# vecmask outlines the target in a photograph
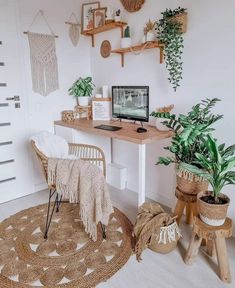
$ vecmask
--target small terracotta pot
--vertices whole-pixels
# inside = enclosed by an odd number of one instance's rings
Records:
[[[227,211],[229,206],[230,201],[229,197],[221,193],[219,197],[220,198],[226,201],[226,203],[224,204],[211,204],[207,203],[201,199],[204,196],[208,196],[212,195],[212,191],[203,191],[205,192],[200,192],[197,196],[197,200],[198,210],[201,220],[205,223],[212,226],[220,226],[224,224],[227,215]]]

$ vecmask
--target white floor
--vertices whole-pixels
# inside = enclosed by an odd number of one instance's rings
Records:
[[[185,265],[182,258],[185,254],[190,236],[191,227],[183,224],[181,227],[183,238],[180,242],[177,249],[168,255],[162,255],[154,253],[148,249],[142,255],[143,260],[140,264],[135,260],[135,256],[131,257],[126,265],[120,270],[110,279],[105,283],[100,284],[97,288],[171,288],[175,287],[186,288],[202,288],[206,287],[211,288],[230,287],[234,287],[235,279],[235,239],[228,239],[227,244],[231,272],[234,284],[225,284],[221,282],[217,275],[217,267],[215,259],[210,258],[201,250],[194,264],[190,266]],[[47,202],[47,191],[43,191],[17,200],[6,203],[0,205],[0,221],[21,210]],[[137,210],[137,198],[135,193],[128,191],[120,191],[111,189],[111,195],[114,205],[125,213],[131,221],[135,221]]]

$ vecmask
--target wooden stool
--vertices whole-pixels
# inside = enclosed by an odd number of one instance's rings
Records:
[[[77,105],[76,107],[75,105],[75,110],[76,114],[80,114],[79,115],[80,120],[82,118],[87,118],[85,119],[90,120],[92,117],[92,107],[91,105],[87,106],[81,106]],[[86,117],[82,117],[82,116],[85,112],[86,113]]]
[[[174,214],[177,215],[177,223],[179,224],[183,214],[185,207],[186,209],[186,224],[192,224],[193,222],[193,217],[198,215],[197,206],[197,195],[191,194],[187,194],[182,192],[177,188],[176,187],[175,195],[177,198],[178,199],[177,202],[175,209]]]
[[[213,246],[215,246],[219,270],[220,277],[222,281],[229,283],[231,282],[231,278],[228,258],[227,253],[225,238],[228,238],[232,236],[232,220],[227,217],[225,223],[221,226],[210,226],[202,222],[198,216],[194,218],[194,223],[192,235],[188,249],[185,257],[184,262],[189,265],[193,263],[198,253],[199,249],[202,239],[207,239],[207,250],[209,255],[212,256],[213,252]]]

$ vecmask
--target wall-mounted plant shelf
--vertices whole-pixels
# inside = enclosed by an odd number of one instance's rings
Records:
[[[124,22],[112,22],[107,24],[106,24],[100,27],[92,29],[88,31],[84,31],[82,34],[82,35],[89,36],[92,38],[92,47],[96,46],[95,45],[95,35],[103,32],[118,28],[120,28],[121,32],[121,37],[123,37],[124,33],[124,27],[128,24]]]
[[[160,63],[162,64],[164,60],[164,45],[159,43],[156,41],[152,42],[147,42],[143,44],[137,45],[127,48],[123,48],[112,50],[111,53],[113,53],[121,55],[121,64],[123,68],[124,66],[124,61],[126,52],[127,53],[133,53],[139,55],[136,53],[140,52],[140,53],[145,50],[150,49],[159,48],[160,52]]]

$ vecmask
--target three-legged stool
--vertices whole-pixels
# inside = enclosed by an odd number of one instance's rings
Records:
[[[228,238],[232,236],[232,220],[227,217],[225,223],[221,226],[211,226],[206,224],[202,222],[198,216],[194,218],[194,223],[192,235],[190,243],[185,257],[184,262],[189,265],[193,263],[198,253],[201,243],[202,239],[207,239],[207,250],[209,255],[212,256],[213,252],[213,246],[215,246],[217,258],[219,269],[219,274],[222,281],[229,283],[231,282],[230,270],[227,252],[225,238]]]
[[[192,224],[193,222],[193,217],[198,215],[197,206],[197,195],[195,194],[188,194],[184,193],[177,188],[176,187],[175,195],[177,198],[178,199],[177,202],[175,209],[174,214],[177,215],[177,223],[179,224],[182,217],[182,215],[184,211],[185,208],[186,210],[186,224]]]

